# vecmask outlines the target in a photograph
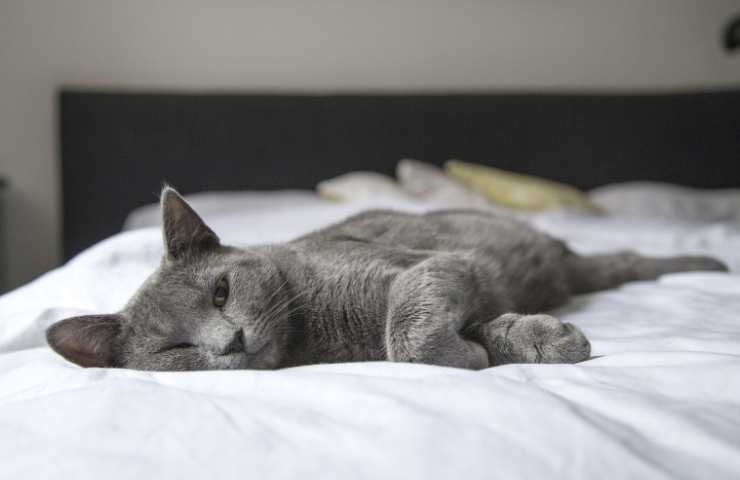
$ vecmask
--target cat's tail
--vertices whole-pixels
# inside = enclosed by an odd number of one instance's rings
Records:
[[[571,293],[579,294],[614,288],[629,281],[652,280],[662,275],[670,273],[694,271],[713,271],[726,272],[730,269],[721,261],[712,257],[704,256],[646,257],[630,251],[616,253],[590,256],[571,255],[567,261],[567,275]]]

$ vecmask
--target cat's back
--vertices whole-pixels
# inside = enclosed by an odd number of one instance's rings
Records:
[[[288,246],[306,261],[324,266],[328,270],[357,271],[361,269],[400,271],[428,258],[433,252],[428,248],[432,245],[420,239],[434,237],[435,232],[417,215],[393,211],[371,210],[359,214],[342,221],[289,242]],[[406,241],[398,242],[402,236]]]
[[[509,216],[470,209],[459,209],[455,210],[443,210],[417,214],[385,210],[370,210],[351,217],[343,221],[307,235],[293,242],[318,250],[351,248],[364,244],[365,250],[388,251],[394,250],[408,254],[412,251],[424,252],[470,250],[484,248],[505,250],[517,245],[534,244],[550,240],[547,236],[533,229],[524,223]]]

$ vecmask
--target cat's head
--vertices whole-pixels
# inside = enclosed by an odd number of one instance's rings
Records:
[[[184,370],[258,368],[275,368],[279,366],[290,337],[290,303],[294,298],[281,272],[262,250],[241,250],[221,245],[217,236],[174,189],[165,186],[161,198],[165,251],[159,268],[148,278],[121,312],[114,314],[76,317],[67,319],[53,325],[47,330],[47,340],[51,347],[68,360],[86,367],[123,367],[150,370]]]

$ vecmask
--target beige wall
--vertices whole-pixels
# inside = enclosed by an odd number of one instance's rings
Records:
[[[182,88],[323,90],[554,88],[581,89],[673,89],[722,87],[740,82],[740,56],[728,57],[719,47],[719,30],[730,14],[740,13],[739,0],[395,0],[241,0],[177,1],[109,0],[0,0],[0,173],[11,180],[10,244],[11,252],[9,275],[16,285],[57,264],[60,251],[60,195],[55,116],[54,91],[61,85]]]

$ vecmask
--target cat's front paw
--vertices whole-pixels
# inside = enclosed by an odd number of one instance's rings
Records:
[[[510,313],[500,316],[483,327],[484,344],[487,348],[492,365],[497,365],[509,363],[575,363],[588,359],[590,355],[590,343],[582,332],[572,324],[563,322],[551,316],[543,314],[533,315],[522,315]]]

